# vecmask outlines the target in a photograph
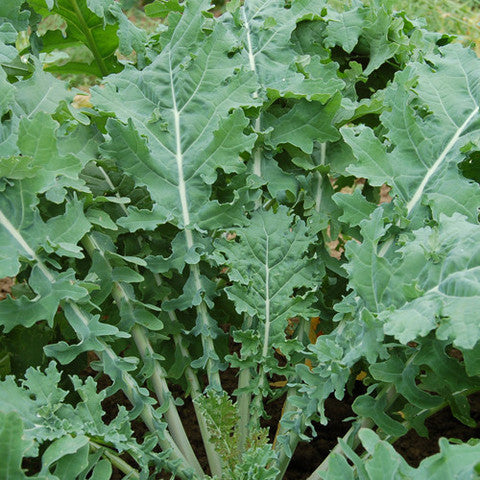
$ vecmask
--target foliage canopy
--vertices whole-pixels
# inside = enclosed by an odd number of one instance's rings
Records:
[[[392,9],[388,2],[353,0],[340,12],[323,0],[250,0],[230,2],[222,15],[214,15],[208,0],[156,0],[146,11],[166,18],[151,35],[131,23],[115,0],[3,0],[0,9],[0,277],[17,277],[12,295],[0,303],[1,351],[0,411],[1,479],[110,479],[114,467],[128,478],[156,478],[164,470],[181,479],[283,479],[296,444],[316,434],[312,422],[328,423],[323,404],[331,394],[341,399],[363,369],[365,390],[353,403],[354,417],[350,430],[324,462],[314,465],[308,480],[470,478],[478,473],[479,440],[454,445],[442,438],[439,452],[413,468],[390,445],[412,428],[426,436],[425,419],[447,405],[461,422],[473,426],[467,395],[479,390],[480,232],[479,221],[480,66],[475,54]],[[182,425],[170,386],[176,382],[192,397],[212,476],[203,471]],[[273,443],[262,425],[266,400],[286,393],[284,412]],[[97,78],[89,98],[56,77],[80,73]],[[102,402],[121,390],[131,404],[106,417]],[[231,397],[222,389],[222,371],[238,368],[238,388]],[[140,438],[134,426],[140,418],[150,432]],[[96,381],[108,376],[110,385],[102,390]],[[87,62],[76,62],[79,50]]]

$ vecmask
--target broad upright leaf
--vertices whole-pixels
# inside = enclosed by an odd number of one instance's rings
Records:
[[[323,65],[321,55],[305,56],[301,59],[299,53],[292,48],[291,35],[300,21],[319,17],[326,3],[324,0],[305,1],[299,0],[292,2],[291,8],[286,8],[285,2],[278,0],[254,0],[245,3],[232,13],[233,28],[243,47],[242,54],[245,65],[256,74],[261,89],[259,93],[267,93],[274,97],[281,96],[303,98],[324,102],[343,86],[343,82],[337,77],[335,64],[331,62]],[[301,69],[295,62],[304,62]]]
[[[0,196],[0,223],[2,226],[0,232],[0,243],[1,247],[0,260],[0,276],[15,276],[20,270],[19,256],[30,260],[34,259],[35,251],[42,242],[41,233],[45,225],[35,207],[38,201],[35,196],[27,191],[17,187],[9,189]]]
[[[146,467],[149,461],[149,454],[143,451],[134,438],[128,420],[128,414],[124,407],[120,407],[118,415],[107,423],[103,418],[105,413],[100,403],[106,399],[107,390],[97,391],[98,386],[91,376],[84,383],[75,376],[71,378],[74,390],[80,395],[81,401],[74,407],[65,402],[68,392],[58,386],[62,376],[52,361],[44,372],[38,369],[28,368],[24,379],[18,386],[10,375],[0,384],[0,443],[12,428],[16,428],[9,440],[9,445],[2,445],[4,452],[11,452],[11,463],[0,462],[0,473],[5,466],[11,469],[11,475],[15,471],[14,464],[21,456],[27,456],[37,455],[40,446],[44,445],[41,472],[47,476],[51,466],[57,466],[55,471],[59,479],[68,478],[75,479],[81,471],[90,470],[85,461],[88,451],[84,449],[90,438],[115,448],[120,452],[128,452]],[[23,448],[22,455],[18,452],[20,437]],[[17,479],[7,475],[0,478]],[[17,427],[22,427],[20,433]]]
[[[41,68],[37,68],[32,76],[26,80],[21,81],[15,84],[15,96],[16,104],[12,105],[12,110],[15,115],[22,116],[33,117],[36,113],[41,112],[52,114],[56,111],[63,100],[69,102],[73,100],[73,93],[68,90],[64,82],[57,79],[50,74],[44,72]]]
[[[88,291],[80,285],[76,283],[74,273],[72,270],[60,273],[52,281],[48,281],[43,272],[37,267],[33,267],[29,280],[30,289],[38,295],[34,298],[30,299],[24,296],[14,300],[10,295],[0,304],[0,326],[4,326],[4,331],[7,332],[20,325],[29,327],[42,320],[46,320],[50,326],[53,326],[54,317],[58,310],[59,305],[62,300],[66,299],[77,301],[87,298]]]
[[[361,33],[365,26],[367,10],[364,6],[362,2],[353,2],[353,8],[349,8],[345,11],[341,12],[334,10],[330,12],[328,24],[326,28],[327,37],[325,42],[327,46],[331,46],[340,45],[347,53],[351,53],[354,48],[357,44]]]
[[[315,313],[311,306],[315,298],[311,295],[323,273],[322,262],[308,258],[307,252],[312,239],[304,222],[288,216],[286,207],[279,207],[277,213],[260,210],[252,214],[249,226],[236,230],[237,239],[229,241],[216,241],[216,248],[224,254],[229,268],[228,275],[233,284],[226,288],[227,295],[232,299],[238,312],[245,312],[259,321],[249,349],[251,357],[257,362],[267,362],[274,365],[271,352],[274,347],[282,349],[286,347],[285,334],[288,319],[295,316],[307,318]]]
[[[27,30],[30,13],[25,7],[24,2],[17,0],[6,0],[1,2],[0,7],[0,65],[4,70],[6,74],[14,76],[22,76],[32,74],[32,69],[30,65],[22,61],[15,45],[19,32]],[[2,85],[0,91],[6,86]],[[2,78],[3,70],[0,76]]]
[[[208,8],[208,2],[197,0],[188,4],[182,16],[170,16],[169,41],[152,64],[142,71],[127,68],[121,75],[109,77],[105,89],[95,89],[92,99],[96,106],[108,112],[116,112],[117,120],[109,120],[107,127],[113,140],[102,148],[106,154],[115,158],[120,168],[133,177],[137,184],[146,186],[154,202],[154,207],[150,218],[158,224],[169,221],[185,229],[202,222],[202,208],[208,208],[211,186],[217,176],[216,167],[229,172],[242,170],[243,164],[237,155],[252,148],[254,136],[242,133],[248,123],[240,111],[229,117],[229,112],[233,109],[258,103],[253,97],[255,86],[252,75],[239,69],[238,55],[228,55],[231,48],[228,34],[223,26],[217,24],[209,35],[205,35],[203,28],[204,18],[197,12]],[[122,225],[129,226],[129,217],[121,220]]]
[[[145,12],[147,16],[154,17],[158,17],[163,18],[167,16],[171,12],[183,12],[184,6],[177,0],[156,0],[151,3],[145,5]]]
[[[38,480],[47,480],[44,476],[27,477],[21,467],[23,457],[30,446],[31,442],[23,439],[23,430],[22,419],[17,413],[13,412],[6,414],[0,411],[0,447],[2,451],[3,458],[0,464],[0,478],[7,480],[26,480],[30,478]]]
[[[26,30],[28,26],[28,20],[29,14],[28,10],[23,10],[22,6],[24,2],[17,0],[3,0],[0,6],[0,18],[3,22],[7,22],[11,24],[18,31]]]
[[[385,333],[395,335],[403,344],[417,337],[426,335],[429,331],[436,328],[436,334],[439,339],[449,341],[459,348],[472,349],[480,338],[480,331],[476,321],[478,309],[480,305],[480,251],[478,247],[480,239],[480,227],[469,223],[459,214],[447,218],[442,214],[439,219],[440,225],[434,229],[427,228],[414,232],[415,238],[400,249],[402,257],[391,281],[390,289],[400,290],[404,286],[405,296],[401,303],[397,302],[380,316],[385,320]]]
[[[319,142],[336,141],[340,136],[338,131],[333,125],[333,119],[339,107],[340,97],[337,97],[338,101],[333,100],[324,106],[316,102],[309,102],[302,100],[294,104],[292,108],[286,113],[277,118],[265,115],[264,120],[265,127],[272,130],[266,143],[276,147],[281,144],[289,144],[299,148],[308,154],[313,153],[314,141]]]
[[[450,444],[447,439],[441,438],[439,441],[440,452],[423,460],[418,468],[418,477],[430,480],[442,480],[450,477],[465,478],[474,478],[478,473],[478,456],[480,452],[480,444],[459,444],[461,445]]]
[[[406,210],[407,215],[418,226],[424,214],[423,205],[429,205],[436,220],[442,212],[449,216],[457,211],[476,223],[480,204],[480,187],[463,177],[457,166],[464,158],[460,147],[477,138],[480,130],[480,77],[477,60],[473,53],[456,45],[442,48],[442,55],[430,56],[433,67],[415,62],[403,72],[397,74],[395,82],[387,89],[386,101],[391,110],[383,113],[381,117],[382,123],[387,129],[386,136],[393,148],[381,142],[368,127],[342,128],[342,133],[357,159],[356,163],[346,169],[352,174],[367,178],[372,185],[379,186],[386,183],[392,187],[392,193]]]

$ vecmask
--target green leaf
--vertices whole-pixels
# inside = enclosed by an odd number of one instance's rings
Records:
[[[28,156],[11,156],[9,157],[0,159],[0,175],[1,177],[19,180],[26,178],[30,178],[34,176],[40,167],[39,165],[33,165],[33,158]]]
[[[338,131],[333,125],[333,118],[339,106],[340,97],[323,106],[315,102],[308,102],[304,100],[297,103],[285,114],[278,118],[264,117],[263,127],[267,129],[273,129],[268,138],[267,144],[276,147],[280,144],[288,143],[301,149],[306,153],[311,154],[313,151],[313,141],[321,142],[334,141],[340,137]]]
[[[197,405],[201,408],[205,416],[210,442],[212,442],[223,463],[225,478],[231,478],[237,480],[249,480],[254,478],[261,480],[274,480],[279,472],[275,467],[269,466],[276,457],[270,445],[266,445],[268,436],[266,429],[252,428],[246,441],[249,448],[238,458],[240,436],[237,426],[239,416],[238,406],[233,404],[228,395],[224,391],[220,394],[211,391],[196,401]]]
[[[92,480],[110,480],[113,471],[111,463],[108,460],[104,459],[98,462],[95,466],[90,478]]]
[[[372,185],[379,186],[386,183],[392,187],[392,195],[397,196],[411,219],[422,215],[421,205],[430,205],[435,220],[442,213],[449,215],[458,212],[477,222],[480,187],[461,176],[457,166],[464,158],[460,148],[477,135],[480,128],[478,99],[480,94],[478,69],[473,66],[478,62],[475,56],[468,51],[452,45],[442,48],[442,55],[430,57],[436,71],[423,64],[416,63],[397,75],[396,80],[387,90],[385,98],[391,110],[383,113],[381,117],[382,122],[388,130],[386,134],[393,148],[381,143],[370,129],[363,127],[352,129],[342,129],[342,133],[357,159],[356,163],[346,169],[353,175],[366,177]],[[443,91],[444,79],[449,79],[447,91]]]
[[[86,217],[90,223],[94,224],[109,230],[117,230],[118,226],[114,223],[109,214],[105,211],[94,208],[90,208],[86,213]]]
[[[369,370],[372,375],[376,380],[380,380],[387,383],[395,384],[397,391],[407,399],[412,404],[424,409],[429,409],[437,407],[442,404],[442,399],[438,396],[433,396],[417,387],[416,380],[419,373],[419,367],[409,361],[406,366],[402,358],[392,357],[385,362],[372,365]]]
[[[48,115],[43,112],[39,112],[30,118],[24,118],[20,121],[18,146],[22,154],[33,157],[34,161],[33,165],[40,169],[33,178],[29,181],[29,187],[39,193],[54,189],[61,189],[68,184],[81,185],[76,180],[83,166],[80,160],[72,152],[65,156],[58,154],[58,145],[57,132],[59,125]]]
[[[337,66],[332,62],[324,64],[319,56],[308,56],[302,59],[304,64],[300,69],[298,64],[299,54],[291,48],[290,38],[297,25],[301,20],[314,18],[319,15],[325,5],[323,0],[293,2],[291,8],[285,8],[285,3],[278,0],[261,1],[257,0],[251,0],[232,12],[234,22],[231,27],[236,34],[243,48],[242,53],[244,65],[256,74],[261,88],[275,98],[279,96],[302,98],[324,102],[343,86],[343,82],[336,75]]]
[[[67,457],[66,461],[69,462],[68,468],[64,467],[62,469],[64,473],[69,475],[69,478],[75,478],[77,474],[87,466],[87,459],[85,453],[88,453],[88,447],[86,452],[82,447],[88,446],[88,438],[82,435],[74,437],[66,436],[55,441],[47,448],[42,457],[42,472],[48,472],[50,466],[55,463],[59,462],[63,457]],[[78,453],[80,455],[73,455]]]
[[[77,258],[84,258],[81,249],[77,245],[83,237],[90,229],[91,225],[85,216],[83,209],[83,202],[76,200],[66,202],[65,211],[63,215],[51,218],[46,224],[46,227],[49,231],[49,244],[54,247],[57,254],[60,255],[73,256]]]
[[[25,480],[29,478],[34,478],[38,480],[46,480],[46,477],[27,477],[24,473],[21,467],[22,459],[30,446],[31,442],[22,438],[23,428],[22,419],[17,413],[13,412],[6,414],[0,411],[0,447],[3,454],[3,459],[0,463],[0,478],[7,480]]]
[[[353,411],[363,418],[371,418],[379,428],[387,434],[396,437],[400,437],[407,433],[407,428],[399,422],[393,419],[385,413],[385,408],[387,404],[387,400],[385,396],[376,399],[366,395],[362,395],[357,397],[352,405]]]
[[[33,259],[35,255],[35,251],[42,242],[42,232],[44,235],[44,225],[37,210],[34,208],[36,201],[36,197],[23,188],[8,188],[0,197],[0,243],[1,247],[0,252],[0,275],[2,278],[6,276],[15,276],[18,272],[20,268],[19,257],[24,257]],[[18,181],[17,186],[22,185]],[[12,209],[12,205],[18,207]],[[9,218],[5,215],[8,214]]]
[[[365,31],[365,39],[369,49],[370,57],[369,62],[364,71],[365,75],[369,75],[378,68],[385,62],[394,56],[401,49],[401,41],[393,42],[389,41],[389,35],[393,32],[402,30],[403,24],[403,19],[396,17],[392,17],[385,7],[383,6],[376,10]]]
[[[406,237],[404,245],[398,250],[399,256],[389,261],[376,251],[378,242],[385,232],[381,218],[381,209],[377,209],[369,220],[361,222],[364,240],[361,245],[354,242],[347,243],[347,255],[351,262],[347,267],[352,285],[373,312],[377,312],[384,323],[385,333],[392,335],[405,344],[434,330],[439,339],[452,341],[458,347],[471,349],[480,337],[480,331],[476,327],[474,311],[479,307],[480,284],[478,280],[479,257],[477,245],[480,233],[480,227],[467,222],[465,218],[457,214],[451,217],[441,215],[439,227],[433,228],[428,227],[415,231],[411,237]]]
[[[204,1],[190,3],[171,36],[171,40],[152,65],[140,72],[127,68],[122,74],[108,79],[106,88],[93,90],[92,102],[104,111],[117,111],[117,120],[111,120],[106,124],[113,141],[103,146],[104,153],[115,158],[122,169],[134,178],[137,184],[146,186],[154,202],[153,214],[159,224],[168,221],[184,227],[196,224],[199,207],[208,204],[212,185],[217,176],[216,169],[223,168],[228,172],[243,170],[243,163],[237,155],[252,148],[255,136],[243,134],[247,121],[240,110],[228,116],[229,111],[242,106],[256,105],[259,101],[252,98],[255,88],[251,74],[236,70],[239,65],[237,56],[228,57],[227,31],[219,24],[207,38],[202,37],[202,18],[194,13],[208,6]],[[186,49],[196,53],[186,61],[184,56]],[[128,95],[129,101],[124,102],[124,95]]]
[[[371,456],[366,462],[365,468],[368,473],[370,479],[389,479],[393,480],[397,478],[409,478],[413,474],[413,470],[399,454],[395,451],[394,447],[385,441],[381,441],[378,435],[370,429],[361,429],[359,433],[359,437],[364,447]]]
[[[240,480],[248,480],[254,478],[260,480],[275,480],[278,476],[280,472],[275,466],[274,460],[276,455],[270,445],[265,445],[263,446],[259,446],[251,447],[244,453],[240,462],[235,467],[232,478]]]
[[[397,270],[390,282],[392,289],[400,289],[400,284],[414,287],[415,291],[410,292],[394,304],[394,311],[383,312],[381,316],[385,323],[385,332],[394,336],[404,343],[426,334],[434,328],[439,339],[452,341],[455,345],[461,348],[471,349],[480,337],[480,330],[476,327],[475,312],[480,305],[480,285],[478,271],[480,267],[480,253],[477,247],[480,236],[480,227],[467,222],[459,214],[449,218],[441,214],[439,227],[434,230],[427,228],[416,231],[414,239],[401,248],[402,260],[401,269]]]
[[[375,312],[381,312],[383,308],[382,303],[382,299],[389,286],[389,281],[392,273],[390,263],[382,256],[376,254],[379,242],[383,237],[387,230],[383,223],[381,208],[377,208],[371,216],[370,219],[364,220],[360,223],[363,240],[361,244],[351,241],[347,243],[346,251],[346,255],[349,261],[345,268],[349,274],[350,283],[362,298],[368,308]],[[392,292],[393,295],[401,293]]]
[[[339,479],[343,480],[354,480],[354,475],[352,470],[345,457],[335,453],[330,456],[328,467],[328,469],[324,478],[326,480],[335,480]]]
[[[68,43],[77,42],[85,46],[91,53],[94,59],[94,63],[86,64],[82,72],[82,67],[78,63],[71,65],[67,64],[63,66],[62,73],[87,73],[102,76],[121,70],[122,66],[115,56],[115,52],[120,45],[123,54],[129,54],[135,48],[141,55],[146,37],[145,33],[130,23],[121,10],[120,6],[112,0],[101,1],[95,0],[56,0],[50,4],[45,0],[29,0],[29,4],[40,14],[45,17],[54,14],[60,15],[67,25],[65,30]],[[46,51],[50,51],[59,46],[58,34],[50,34],[42,37]]]
[[[8,332],[17,326],[21,325],[25,327],[30,327],[37,322],[45,319],[52,328],[53,324],[53,320],[61,301],[67,299],[77,301],[85,298],[88,294],[87,290],[78,284],[75,279],[73,270],[60,273],[52,282],[48,280],[38,267],[34,267],[29,279],[29,283],[32,290],[39,295],[31,300],[24,296],[17,299],[8,296],[0,305],[0,325],[4,327],[4,331]]]
[[[353,194],[337,193],[331,197],[339,207],[343,209],[343,215],[338,219],[341,221],[352,226],[358,226],[361,222],[369,217],[376,208],[375,204],[369,203],[358,188],[353,191]]]
[[[328,24],[326,28],[327,37],[326,38],[326,46],[331,46],[340,45],[347,53],[351,53],[354,48],[357,44],[365,24],[366,18],[366,10],[362,3],[358,2],[354,2],[354,7],[342,12],[333,11],[329,12]]]
[[[180,4],[178,0],[155,0],[155,1],[145,6],[145,13],[150,17],[155,17],[164,18],[171,12],[178,12],[182,13],[184,9],[184,5]]]
[[[281,206],[276,213],[260,210],[253,213],[249,225],[236,230],[237,239],[229,241],[216,241],[216,249],[223,254],[229,267],[228,275],[233,285],[225,288],[227,295],[234,303],[238,313],[244,312],[258,320],[257,331],[259,335],[251,338],[256,342],[256,348],[250,347],[249,354],[254,362],[263,363],[268,361],[271,367],[277,363],[270,355],[273,348],[277,347],[287,354],[289,350],[285,335],[288,319],[295,316],[307,318],[316,314],[312,307],[313,297],[311,293],[315,290],[318,280],[323,274],[322,264],[305,255],[312,240],[304,222],[288,215],[286,207]],[[301,288],[302,294],[296,293]]]
[[[120,332],[118,328],[112,325],[100,323],[100,315],[93,315],[88,312],[81,311],[72,304],[66,304],[64,308],[65,315],[70,325],[74,330],[79,340],[77,344],[70,345],[63,341],[45,347],[45,352],[50,356],[54,357],[63,364],[68,364],[81,353],[91,350],[101,352],[107,348],[103,341],[102,337],[116,336],[120,338],[125,338],[130,336],[126,333]]]
[[[346,456],[353,461],[360,471],[354,473],[354,469],[341,457],[337,455],[331,457],[328,470],[323,478],[327,480],[360,479],[373,480],[413,478],[420,480],[445,480],[453,478],[475,478],[476,474],[475,466],[478,462],[479,445],[462,444],[458,445],[450,444],[446,438],[439,439],[440,452],[423,460],[418,468],[411,468],[389,442],[382,440],[374,431],[367,429],[360,429],[359,436],[363,446],[367,452],[364,462],[345,444],[343,444]],[[342,466],[337,466],[339,460]]]
[[[67,88],[65,83],[45,72],[40,68],[36,68],[32,76],[26,80],[23,80],[15,84],[15,99],[16,103],[13,107],[13,113],[18,116],[27,116],[29,120],[38,112],[53,114],[57,109],[63,99],[69,103],[73,100],[73,94]]]
[[[478,457],[480,450],[480,444],[472,445],[463,444],[457,445],[449,444],[448,439],[442,438],[439,440],[440,452],[422,461],[418,469],[418,475],[426,479],[439,480],[450,478],[475,478],[476,474],[476,466],[478,463]]]
[[[0,6],[0,18],[5,21],[6,20],[14,26],[17,31],[27,30],[28,26],[28,20],[30,13],[28,10],[23,10],[22,5],[24,3],[17,0],[3,0]]]
[[[0,100],[0,113],[2,116],[8,111],[10,107],[13,102],[15,94],[15,87],[9,83],[6,79],[6,73],[2,70],[0,70],[0,91],[1,95]]]

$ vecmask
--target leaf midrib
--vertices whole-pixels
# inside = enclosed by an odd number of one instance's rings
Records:
[[[78,5],[77,0],[70,0],[71,4],[80,23],[87,41],[88,47],[92,53],[103,77],[109,73],[104,61],[98,49],[97,45],[90,29]]]

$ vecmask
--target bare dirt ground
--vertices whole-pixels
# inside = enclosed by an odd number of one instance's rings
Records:
[[[0,300],[5,298],[10,291],[14,283],[14,279],[9,277],[5,277],[7,278],[0,279]]]

